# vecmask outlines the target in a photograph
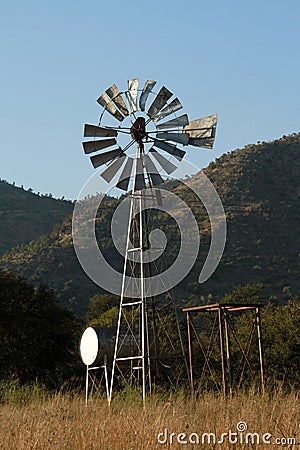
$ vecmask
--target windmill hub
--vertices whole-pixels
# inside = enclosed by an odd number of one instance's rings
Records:
[[[131,136],[138,144],[142,145],[142,141],[146,136],[146,129],[145,118],[142,117],[138,117],[131,127],[130,130]]]

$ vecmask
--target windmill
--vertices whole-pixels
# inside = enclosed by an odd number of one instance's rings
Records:
[[[110,401],[112,394],[116,369],[124,379],[141,381],[144,400],[148,388],[151,392],[152,366],[156,365],[159,358],[156,319],[157,310],[154,297],[148,292],[152,274],[152,266],[148,256],[151,246],[148,229],[148,216],[146,204],[150,201],[159,205],[163,200],[160,190],[154,188],[164,182],[163,176],[173,174],[186,152],[180,146],[191,146],[212,149],[214,141],[217,119],[217,114],[190,121],[187,114],[178,114],[183,107],[178,98],[173,98],[173,94],[164,86],[155,94],[156,81],[148,80],[140,90],[137,78],[128,80],[127,90],[121,92],[114,83],[96,100],[103,108],[98,125],[84,124],[84,137],[90,139],[83,142],[84,153],[89,155],[94,168],[101,168],[100,176],[109,183],[116,178],[116,188],[129,192],[130,200],[130,208],[124,262],[117,330],[115,338],[110,387],[108,396]],[[125,277],[128,272],[136,279],[138,295],[129,292]],[[176,321],[182,352],[183,348],[177,315]],[[105,119],[109,122],[104,125]]]

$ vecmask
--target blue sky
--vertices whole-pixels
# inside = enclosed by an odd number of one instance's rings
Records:
[[[153,79],[166,86],[179,98],[190,118],[194,119],[217,112],[219,119],[216,142],[213,150],[189,149],[186,157],[200,168],[223,153],[256,141],[271,140],[286,134],[300,131],[300,60],[299,56],[300,28],[300,4],[297,0],[277,1],[184,1],[104,1],[87,0],[17,1],[11,0],[0,5],[0,39],[1,61],[0,79],[1,101],[1,154],[0,177],[33,190],[74,199],[93,171],[88,157],[84,155],[81,146],[83,123],[97,123],[101,110],[95,99],[111,84],[116,83],[120,89],[126,89],[127,79],[137,77],[143,82],[147,79]]]

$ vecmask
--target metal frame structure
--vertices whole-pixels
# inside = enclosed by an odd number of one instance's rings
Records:
[[[234,339],[241,353],[241,359],[236,376],[239,376],[238,388],[241,386],[246,367],[247,367],[253,376],[249,356],[250,350],[253,343],[254,330],[257,330],[258,354],[260,373],[261,390],[264,392],[264,376],[261,327],[260,310],[264,305],[260,304],[238,304],[220,303],[215,304],[184,308],[182,311],[186,313],[188,341],[190,382],[191,392],[194,393],[195,387],[193,368],[194,364],[193,359],[193,342],[192,335],[194,335],[204,357],[204,363],[199,384],[200,390],[207,373],[215,378],[215,374],[211,364],[211,355],[215,344],[218,340],[221,359],[222,381],[222,386],[224,397],[233,392],[234,384],[232,369],[231,340]],[[230,321],[230,315],[239,312],[245,312],[248,311],[253,312],[251,329],[246,347],[243,348]],[[215,313],[215,319],[213,323],[208,344],[204,343],[192,317],[195,312]]]
[[[133,178],[133,186],[130,194],[130,204],[123,272],[118,320],[108,400],[110,405],[115,381],[116,369],[123,380],[132,384],[139,381],[142,386],[142,397],[145,402],[147,392],[152,393],[152,377],[157,374],[157,364],[160,360],[159,343],[157,324],[161,319],[158,309],[155,296],[149,295],[151,288],[152,264],[144,260],[144,252],[150,249],[147,211],[144,207],[145,202],[153,201],[153,207],[163,200],[157,196],[157,191],[149,189],[146,191],[137,187],[137,181],[140,174],[139,162],[142,156],[143,146],[142,142],[137,141]],[[132,299],[126,285],[126,271],[129,276],[135,278],[140,296]],[[188,364],[186,358],[176,310],[173,300],[168,305],[173,307],[182,355],[188,374]],[[127,351],[130,347],[130,355],[126,356],[123,351],[124,347]],[[170,338],[164,329],[165,336],[172,346]],[[150,310],[152,314],[152,323],[150,323],[149,316]],[[128,257],[130,253],[136,255],[134,259]],[[132,248],[130,243],[136,243]],[[151,188],[151,178],[149,184]],[[157,248],[151,250],[161,250]]]
[[[86,404],[88,403],[89,391],[89,381],[91,381],[93,387],[95,387],[98,391],[98,388],[96,384],[96,376],[92,376],[91,371],[93,371],[103,369],[104,373],[105,380],[106,394],[108,398],[109,396],[109,386],[108,375],[107,362],[107,358],[104,359],[104,363],[102,366],[98,366],[92,367],[86,366],[86,373],[85,394],[85,400]],[[98,383],[101,384],[102,378],[101,376],[101,381]]]
[[[108,400],[111,401],[116,370],[118,367],[121,376],[130,380],[136,379],[142,382],[142,395],[145,400],[147,386],[151,393],[151,359],[157,362],[155,319],[157,311],[154,298],[146,285],[151,277],[151,263],[145,261],[144,252],[148,247],[147,215],[143,207],[145,200],[146,178],[150,189],[164,182],[162,173],[170,174],[175,171],[186,152],[177,145],[212,149],[216,132],[217,114],[190,121],[187,114],[177,116],[177,112],[183,107],[178,98],[172,100],[173,94],[164,85],[157,93],[153,91],[156,81],[148,79],[140,90],[138,77],[128,81],[128,90],[120,91],[114,83],[97,100],[103,109],[98,125],[85,124],[83,137],[92,139],[82,143],[84,151],[88,155],[95,154],[89,158],[94,168],[106,166],[99,175],[110,184],[118,175],[117,188],[128,192],[131,181],[133,186],[130,195],[131,200],[125,254],[118,321]],[[130,295],[126,282],[126,275],[128,271],[138,286],[139,296]],[[175,307],[173,304],[181,348],[184,357],[184,350]],[[113,126],[101,124],[104,116],[119,123]],[[149,329],[149,312],[152,308],[152,336]],[[135,246],[129,246],[136,226]],[[120,137],[129,138],[126,145],[120,145]],[[162,200],[157,192],[152,194],[157,200],[157,205]],[[147,109],[146,104],[151,95],[155,97]],[[136,144],[135,156],[128,155]],[[122,370],[125,365],[129,365],[129,374]],[[129,126],[122,125],[126,120],[130,121]],[[137,257],[132,262],[132,254]],[[170,121],[169,116],[174,116]]]

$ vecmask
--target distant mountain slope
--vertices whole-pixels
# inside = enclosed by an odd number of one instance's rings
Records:
[[[175,296],[180,305],[190,301],[200,301],[200,296],[212,294],[213,301],[218,301],[221,296],[238,284],[259,283],[266,285],[265,295],[278,303],[284,303],[291,293],[298,294],[300,290],[300,241],[299,234],[300,212],[300,134],[294,134],[269,143],[250,145],[222,156],[208,166],[205,172],[216,188],[222,200],[227,217],[228,235],[224,256],[214,275],[204,285],[199,285],[197,279],[208,251],[210,240],[210,230],[208,217],[203,207],[197,207],[194,212],[201,231],[201,249],[196,263],[192,271],[174,290]],[[3,257],[1,261],[1,266],[31,279],[35,282],[44,282],[57,289],[61,302],[81,314],[91,296],[102,291],[85,275],[78,262],[73,249],[71,231],[71,220],[67,219],[53,233],[19,249],[14,250]],[[110,235],[110,220],[118,202],[114,200],[103,205],[97,223],[97,232],[103,251],[117,269],[121,270],[122,262],[113,247]],[[165,231],[170,240],[168,262],[173,261],[179,246],[179,237],[174,223],[165,214],[160,214],[155,225]],[[173,191],[192,205],[194,201],[193,196],[185,185],[171,187]],[[199,183],[199,174],[192,177],[193,184]]]
[[[50,233],[55,225],[63,220],[73,209],[73,205],[71,201],[58,200],[48,196],[41,196],[32,192],[31,190],[26,191],[21,187],[17,187],[3,180],[0,180],[0,255],[10,250],[15,246],[25,244],[37,238],[41,235]]]
[[[300,238],[299,234],[300,208],[300,134],[294,134],[268,143],[263,143],[256,145],[248,145],[244,148],[224,155],[209,165],[205,172],[213,183],[221,198],[226,212],[228,228],[228,235],[226,247],[220,266],[212,277],[201,290],[217,293],[229,288],[239,283],[247,283],[260,282],[269,286],[269,293],[275,301],[284,302],[289,293],[298,295],[300,291]],[[194,290],[199,288],[192,282]]]

